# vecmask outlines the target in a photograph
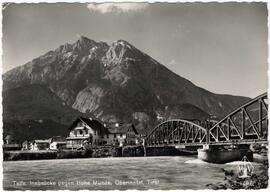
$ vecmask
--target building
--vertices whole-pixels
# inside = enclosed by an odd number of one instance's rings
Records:
[[[123,146],[124,144],[129,145],[133,145],[137,144],[137,137],[138,133],[133,124],[123,124],[117,123],[108,125],[104,123],[104,125],[98,121],[91,118],[87,119],[88,118],[78,117],[73,123],[70,128],[70,133],[67,139],[67,148],[76,149],[80,148],[84,146],[84,144],[99,145],[116,145]]]
[[[145,145],[145,139],[149,130],[142,128],[137,128],[137,130],[138,134],[136,138],[137,138],[136,143],[137,144],[141,145]]]
[[[21,150],[21,145],[19,144],[3,144],[3,151],[16,151]]]
[[[26,140],[26,142],[25,140],[22,144],[22,149],[20,150],[30,150],[30,142]]]
[[[4,144],[14,144],[15,141],[12,135],[7,135],[4,139]]]
[[[91,118],[87,119],[89,118],[78,117],[69,128],[70,132],[69,136],[66,138],[67,142],[66,148],[76,149],[84,146],[84,144],[100,145],[104,144],[103,143],[104,138],[108,137],[109,133],[107,128],[105,128],[103,124],[102,124],[98,121]]]
[[[131,124],[126,124],[118,125],[120,124],[115,124],[115,126],[111,126],[108,129],[110,133],[109,136],[109,140],[108,138],[107,143],[113,143],[115,142],[119,144],[119,146],[128,145],[133,145],[137,144],[137,137],[138,133],[134,125],[130,123]]]
[[[6,135],[8,136],[4,137],[4,141],[3,148],[4,151],[12,151],[19,150],[21,149],[21,145],[17,143],[17,142],[12,135]]]
[[[51,140],[46,139],[48,140],[34,140],[31,142],[30,143],[30,150],[36,151],[43,150],[47,150],[49,149],[50,141]]]
[[[67,145],[66,138],[59,136],[55,136],[49,139],[50,140],[49,149],[52,150],[57,150],[66,148],[66,143]]]

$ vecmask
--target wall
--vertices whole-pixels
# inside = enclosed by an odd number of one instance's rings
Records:
[[[176,148],[172,146],[173,147],[167,146],[163,146],[165,147],[146,147],[146,156],[177,156],[186,155],[184,156],[190,155],[194,155],[198,153],[196,151],[194,154],[194,152],[183,149],[176,149]]]
[[[211,149],[198,149],[198,158],[201,160],[208,162],[220,164],[234,161],[238,161],[242,160],[245,155],[247,157],[249,161],[253,161],[253,152],[247,149],[234,149],[230,150],[226,149],[221,150],[219,149],[213,149],[209,148]]]
[[[122,152],[122,156],[125,157],[133,157],[140,156],[144,156],[144,150],[143,146],[125,146],[124,148],[123,146]]]
[[[108,147],[98,147],[94,148],[90,148],[85,150],[71,150],[51,151],[4,151],[3,156],[4,154],[4,160],[6,161],[27,160],[50,159],[58,159],[79,158],[88,158],[95,157],[93,158],[104,157],[121,157],[122,155],[122,148]]]
[[[115,134],[116,137],[114,137],[114,134],[109,134],[109,138],[108,139],[106,134],[103,139],[102,137],[100,140],[106,142],[107,144],[111,144],[114,143],[115,140],[118,140],[118,142],[122,141],[123,142],[126,138],[126,134],[122,134],[122,135],[121,137],[119,133]]]

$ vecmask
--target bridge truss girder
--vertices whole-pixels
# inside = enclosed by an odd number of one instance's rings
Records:
[[[198,145],[209,144],[213,145],[226,144],[241,144],[259,142],[267,142],[268,126],[268,106],[267,93],[264,93],[245,104],[241,106],[229,114],[220,121],[215,123],[211,128],[204,128],[203,126],[209,124],[205,122],[203,123],[194,122],[186,120],[180,119],[169,120],[159,124],[147,135],[146,140],[146,145],[150,146],[167,145]]]
[[[247,140],[256,141],[267,141],[268,119],[268,110],[267,97],[266,93],[259,96],[245,104],[241,106],[229,114],[220,121],[215,124],[209,131],[209,144],[212,144],[220,142],[225,143],[230,143],[242,141],[249,141]]]
[[[207,134],[206,129],[195,123],[186,120],[178,119],[173,119],[175,120],[170,120],[162,123],[155,127],[147,137],[146,140],[147,145],[164,145],[175,144],[185,144],[196,143],[205,144],[207,140],[206,139]]]

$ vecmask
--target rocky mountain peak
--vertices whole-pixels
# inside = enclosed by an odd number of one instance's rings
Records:
[[[111,46],[114,46],[112,47],[117,46],[121,46],[123,48],[129,48],[130,49],[135,47],[128,42],[124,40],[116,40],[118,41],[114,41]]]
[[[106,54],[107,59],[108,59],[112,61],[121,61],[122,59],[129,58],[135,59],[140,57],[144,54],[128,42],[124,40],[116,40],[118,41],[114,41],[110,46]]]
[[[86,37],[82,36],[80,36],[80,37],[73,45],[73,50],[81,54],[89,53],[89,50],[94,47],[98,46],[98,43],[95,41]]]
[[[80,36],[77,42],[79,42],[81,44],[88,44],[95,43],[96,45],[97,42],[84,36]]]
[[[68,43],[65,44],[60,46],[56,51],[60,52],[61,53],[66,53],[72,51],[72,45]],[[51,51],[50,53],[52,53]]]

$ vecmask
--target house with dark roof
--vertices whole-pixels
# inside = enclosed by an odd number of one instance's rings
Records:
[[[54,136],[48,140],[50,140],[50,142],[49,149],[52,150],[57,150],[66,148],[66,138],[59,136]]]
[[[77,149],[82,147],[86,144],[97,145],[104,145],[108,144],[109,145],[116,144],[122,146],[125,144],[132,145],[136,144],[138,132],[137,131],[133,124],[120,124],[122,123],[108,124],[102,123],[96,119],[79,117],[72,124],[69,129],[70,131],[69,135],[66,139],[67,143],[66,147],[72,149]]]
[[[67,140],[67,144],[66,146],[67,148],[76,149],[84,146],[84,144],[90,144],[99,145],[103,143],[104,138],[108,138],[109,132],[107,128],[105,128],[103,124],[96,120],[91,118],[87,119],[89,118],[78,117],[72,124],[69,129],[70,131],[69,136],[65,139]]]
[[[117,141],[119,144],[119,146],[128,145],[133,145],[137,144],[138,140],[137,137],[138,133],[134,125],[130,123],[126,124],[122,124],[114,126],[110,126],[108,129],[110,133],[109,137],[111,141]]]

